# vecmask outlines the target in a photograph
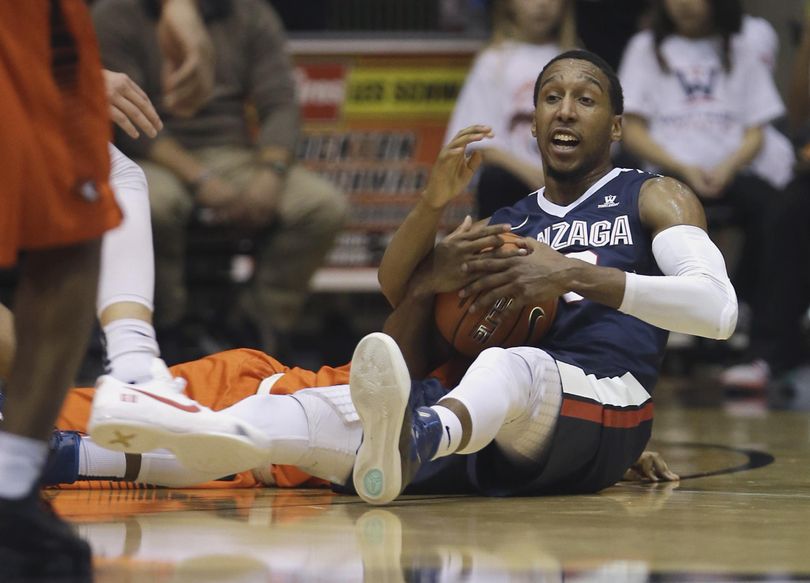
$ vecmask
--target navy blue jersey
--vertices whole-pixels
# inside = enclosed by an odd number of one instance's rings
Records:
[[[513,206],[497,211],[491,219],[491,223],[509,223],[515,234],[536,239],[567,255],[599,265],[645,275],[661,275],[652,253],[650,233],[641,225],[638,207],[639,191],[645,181],[656,176],[640,170],[613,169],[570,205],[562,207],[544,199],[541,190],[526,197]],[[559,361],[579,367],[598,378],[623,376],[628,371],[651,393],[657,378],[667,338],[669,332],[616,310],[569,292],[560,300],[554,324],[539,345]]]

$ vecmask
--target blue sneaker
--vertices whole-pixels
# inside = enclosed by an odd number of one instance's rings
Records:
[[[79,453],[81,436],[78,432],[53,430],[50,442],[50,454],[44,469],[42,479],[42,485],[70,484],[75,482],[79,475]]]
[[[434,456],[441,441],[443,430],[438,415],[429,407],[420,407],[412,414],[409,402],[411,382],[406,363],[395,341],[383,333],[372,333],[363,338],[355,349],[350,372],[350,392],[364,431],[362,444],[358,450],[353,471],[353,482],[358,495],[370,504],[381,505],[393,501],[411,481],[421,466]]]

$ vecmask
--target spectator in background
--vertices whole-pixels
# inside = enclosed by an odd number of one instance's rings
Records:
[[[446,143],[463,128],[475,124],[486,124],[493,128],[494,139],[478,146],[484,157],[476,188],[476,198],[479,217],[489,217],[497,209],[512,204],[543,185],[542,167],[536,142],[531,133],[534,106],[533,91],[537,71],[556,55],[576,44],[576,31],[573,0],[496,0],[493,10],[493,35],[490,43],[477,57],[461,91],[446,131]]]
[[[742,300],[752,303],[761,262],[767,212],[779,187],[790,179],[790,152],[786,161],[763,155],[764,127],[784,114],[784,106],[770,74],[754,44],[734,37],[741,29],[743,15],[740,0],[656,0],[653,6],[652,30],[641,32],[631,39],[622,61],[620,75],[625,92],[624,143],[627,149],[645,163],[647,168],[676,176],[691,186],[701,199],[711,220],[713,207],[730,206],[734,222],[742,227],[744,239],[741,264],[735,278],[735,286]]]
[[[617,70],[624,49],[628,41],[638,30],[646,14],[648,6],[648,0],[576,0],[577,31],[583,45],[603,58],[613,67]]]
[[[750,346],[744,362],[724,370],[718,379],[725,387],[757,391],[764,390],[772,379],[778,378],[807,360],[807,346],[802,327],[802,318],[810,305],[810,231],[807,226],[810,209],[810,137],[807,132],[810,121],[810,14],[807,15],[799,47],[796,53],[788,98],[788,115],[791,130],[799,147],[796,178],[789,185],[774,211],[767,238],[763,242],[765,249],[757,304],[753,314]]]
[[[110,163],[108,149],[110,112],[119,124],[118,112],[127,117],[138,105],[107,85],[108,101],[90,14],[81,0],[0,2],[0,112],[3,189],[0,193],[0,267],[20,263],[20,277],[14,297],[15,343],[4,341],[4,348],[15,353],[1,359],[9,375],[4,391],[8,398],[0,427],[0,577],[4,581],[91,581],[92,563],[90,546],[39,497],[40,480],[49,455],[48,443],[54,420],[80,362],[90,330],[98,273],[102,234],[122,220],[108,182]],[[165,58],[163,86],[169,107],[191,112],[209,97],[212,63],[210,43],[191,1],[165,0],[160,15],[160,42]],[[149,133],[156,132],[161,122],[142,109],[133,123]],[[9,331],[8,313],[3,314],[5,331]]]
[[[144,168],[150,188],[156,260],[155,316],[159,339],[176,338],[184,321],[188,292],[184,276],[187,229],[198,210],[211,222],[253,239],[257,261],[251,284],[235,302],[259,331],[263,350],[275,350],[276,340],[292,329],[303,304],[311,276],[322,263],[345,219],[346,201],[333,185],[295,164],[293,158],[300,122],[291,65],[285,50],[286,34],[278,17],[265,0],[200,0],[200,6],[217,55],[214,94],[208,105],[191,117],[171,116],[159,101],[161,69],[156,24],[159,0],[97,0],[93,10],[104,63],[129,75],[154,100],[165,123],[165,130],[156,140],[133,140],[119,133],[119,146]],[[259,124],[251,120],[250,111],[255,111]]]

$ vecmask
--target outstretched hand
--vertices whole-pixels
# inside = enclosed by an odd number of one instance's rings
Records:
[[[466,149],[469,144],[493,137],[493,132],[489,126],[481,125],[474,125],[460,130],[449,143],[442,148],[432,169],[426,188],[422,195],[426,203],[433,208],[442,208],[466,188],[482,161],[482,154],[478,151],[474,151],[468,155]]]

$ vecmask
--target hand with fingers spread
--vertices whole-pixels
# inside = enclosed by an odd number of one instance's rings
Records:
[[[493,137],[491,127],[483,125],[475,125],[463,129],[446,145],[441,150],[433,167],[425,190],[422,195],[427,204],[433,208],[442,208],[466,188],[482,161],[482,153],[474,151],[468,155],[466,148],[469,144]]]
[[[628,481],[632,481],[671,482],[680,480],[679,476],[670,470],[667,464],[663,458],[659,453],[650,451],[644,451],[639,458],[624,474],[623,480]]]
[[[460,292],[461,297],[473,297],[480,292],[481,294],[470,307],[470,311],[474,312],[482,306],[487,306],[500,297],[512,297],[516,305],[523,305],[535,301],[543,301],[557,297],[568,291],[567,271],[577,260],[566,257],[545,244],[530,238],[525,238],[527,253],[518,255],[502,253],[497,249],[470,259],[462,265],[462,270],[474,280]]]
[[[111,118],[127,135],[133,138],[139,138],[138,127],[151,138],[156,137],[158,131],[162,129],[163,124],[146,93],[126,74],[107,70],[102,70],[105,83]]]
[[[503,245],[503,240],[499,235],[509,232],[509,225],[504,224],[492,225],[487,225],[484,220],[474,224],[468,215],[459,227],[437,244],[433,251],[432,266],[432,280],[434,288],[434,293],[439,293],[458,290],[471,283],[474,277],[468,272],[463,271],[461,267],[464,263],[472,259],[486,249],[497,249]],[[525,250],[519,250],[510,252],[516,254],[521,251],[525,254]]]

